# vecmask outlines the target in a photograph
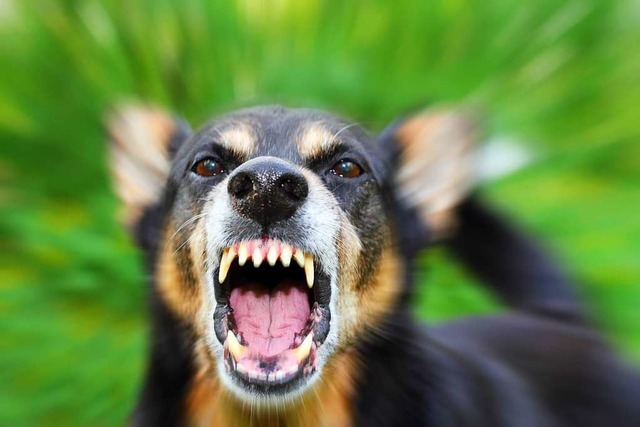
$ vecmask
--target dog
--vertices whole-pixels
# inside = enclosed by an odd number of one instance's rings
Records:
[[[212,426],[640,426],[640,378],[620,361],[593,329],[569,281],[534,242],[481,202],[474,190],[474,148],[477,130],[468,117],[454,109],[432,108],[397,120],[377,136],[338,116],[321,111],[268,106],[243,109],[215,119],[194,133],[185,122],[151,107],[131,106],[115,110],[107,123],[111,144],[111,165],[116,191],[123,203],[122,217],[144,255],[149,276],[152,331],[147,375],[131,423],[137,426],[176,425]],[[416,256],[436,244],[445,245],[461,263],[508,305],[507,313],[462,319],[436,326],[419,324],[411,312]]]

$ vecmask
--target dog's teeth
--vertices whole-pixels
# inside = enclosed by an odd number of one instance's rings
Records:
[[[235,257],[235,251],[232,249],[225,249],[221,258],[219,273],[219,283],[222,284],[226,278],[231,264]]]
[[[253,263],[254,267],[257,268],[262,264],[263,259],[263,255],[261,249],[258,247],[256,247],[252,255]]]
[[[275,372],[275,380],[277,381],[281,381],[284,377],[284,373],[280,370],[279,370]]]
[[[292,350],[297,361],[300,363],[306,359],[309,355],[311,349],[313,338],[313,334],[311,331],[307,336],[300,346]]]
[[[293,255],[293,257],[300,267],[304,267],[305,259],[304,253],[301,250],[297,249]]]
[[[278,258],[278,252],[277,248],[274,244],[269,250],[267,256],[267,260],[270,266],[274,266]]]
[[[306,278],[307,283],[309,288],[313,288],[314,282],[314,263],[313,258],[311,255],[307,254],[304,259],[304,267]]]
[[[280,257],[282,265],[285,267],[289,267],[290,265],[291,260],[293,252],[291,246],[285,244],[282,248]]]
[[[236,360],[240,358],[247,350],[247,348],[241,345],[232,331],[228,331],[227,340],[229,351]]]
[[[298,347],[293,349],[293,355],[299,363],[300,363],[308,357],[311,350],[311,344],[313,341],[313,332],[310,332],[304,340]]]
[[[238,263],[240,266],[244,266],[248,258],[249,253],[248,251],[248,247],[244,244],[240,244],[238,250]]]
[[[311,331],[307,336],[300,346],[292,350],[295,357],[299,364],[306,359],[309,355],[311,349],[313,338],[313,334]]]

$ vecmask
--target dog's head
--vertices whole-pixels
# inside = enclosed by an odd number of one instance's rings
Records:
[[[123,110],[110,120],[116,188],[124,202],[126,222],[132,227],[145,222],[145,215],[161,219],[152,244],[144,246],[153,253],[155,291],[170,311],[193,331],[194,359],[240,399],[274,404],[310,389],[338,357],[376,334],[390,314],[404,302],[410,260],[406,246],[425,238],[425,228],[433,235],[443,232],[451,222],[452,210],[468,188],[469,150],[472,133],[465,120],[450,111],[425,112],[393,124],[381,135],[373,138],[357,125],[323,111],[262,107],[240,111],[218,118],[194,133],[160,112],[133,108]]]

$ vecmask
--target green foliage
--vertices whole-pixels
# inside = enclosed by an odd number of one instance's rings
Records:
[[[640,215],[639,85],[640,56],[636,54],[640,32],[638,2],[599,0],[516,2],[504,0],[480,3],[467,0],[281,1],[85,1],[7,0],[0,4],[0,301],[3,340],[0,346],[0,425],[118,425],[124,423],[137,393],[144,365],[146,330],[143,277],[138,255],[114,219],[116,203],[109,188],[101,116],[110,105],[123,99],[140,99],[160,104],[187,117],[195,127],[215,112],[264,102],[325,108],[343,113],[376,130],[398,115],[428,102],[468,102],[487,115],[486,135],[522,139],[539,154],[539,161],[521,172],[487,186],[487,195],[553,248],[579,283],[601,326],[629,356],[640,358],[640,286]],[[428,269],[418,293],[418,313],[432,319],[497,310],[498,304],[439,251],[423,260]]]

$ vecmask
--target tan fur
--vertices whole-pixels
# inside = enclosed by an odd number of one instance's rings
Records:
[[[448,110],[436,110],[417,115],[407,120],[401,125],[396,134],[401,147],[401,166],[397,176],[398,188],[403,198],[412,206],[417,208],[425,222],[430,226],[437,240],[447,236],[455,225],[455,219],[452,213],[453,209],[468,192],[474,179],[473,170],[473,154],[472,150],[476,137],[476,133],[468,118]]]
[[[350,345],[358,337],[365,333],[376,332],[382,319],[393,310],[399,298],[401,289],[401,273],[404,266],[400,257],[388,246],[382,253],[377,273],[371,277],[359,286],[357,281],[344,284],[338,303],[340,313],[343,318],[342,325],[347,339],[345,344]],[[357,271],[349,274],[357,277]]]
[[[202,277],[204,260],[202,256],[202,249],[204,234],[202,221],[194,226],[194,231],[190,233],[188,242],[175,241],[176,237],[170,227],[165,233],[164,246],[161,251],[157,268],[157,282],[158,290],[163,299],[176,315],[185,321],[193,325],[197,331],[202,322],[197,321],[202,311],[204,282]],[[183,266],[177,265],[184,256],[188,257],[190,262],[189,268],[186,272]]]
[[[322,122],[312,122],[303,128],[297,141],[298,150],[301,156],[308,159],[316,157],[325,151],[335,143],[337,135],[332,132],[323,126]]]
[[[380,320],[392,311],[400,295],[401,287],[402,273],[405,269],[402,259],[392,247],[388,246],[382,253],[377,273],[372,278],[371,283],[363,286],[364,292],[360,296],[361,300],[360,315],[360,322],[365,325],[375,327],[379,324]]]
[[[256,137],[253,128],[245,123],[237,122],[232,126],[219,132],[218,141],[221,145],[233,152],[238,156],[242,158],[247,158],[252,154],[256,147]]]

